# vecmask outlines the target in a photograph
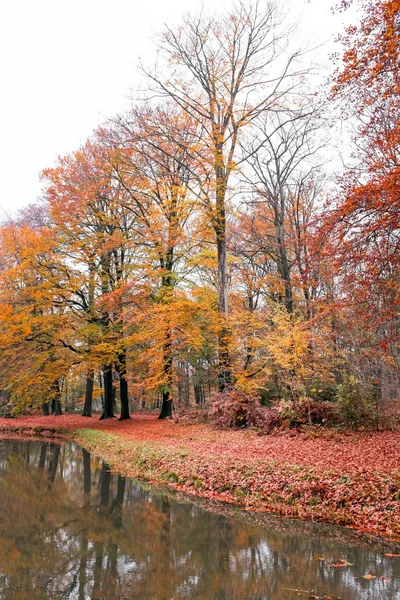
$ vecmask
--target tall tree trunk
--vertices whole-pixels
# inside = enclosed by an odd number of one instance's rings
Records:
[[[119,376],[120,386],[120,397],[121,411],[119,420],[122,421],[130,418],[128,388],[126,362],[126,353],[124,352],[119,354],[117,363],[116,364],[116,369]]]
[[[104,394],[104,409],[102,414],[100,420],[108,418],[114,418],[114,406],[112,374],[112,365],[107,365],[103,367]]]
[[[100,395],[101,406],[103,410],[104,408],[104,383],[101,370],[99,370],[98,375],[98,380],[99,386],[102,391]]]
[[[180,405],[188,406],[190,399],[190,384],[188,364],[185,360],[180,365],[179,371],[178,384],[178,399]]]
[[[48,416],[50,415],[50,411],[49,402],[46,402],[42,403],[42,412],[43,416]]]
[[[278,263],[277,265],[279,273],[283,279],[285,288],[284,303],[287,310],[290,314],[293,312],[293,299],[291,279],[291,266],[288,258],[285,237],[285,215],[284,200],[280,204],[280,212],[275,217],[275,227],[278,246]]]
[[[90,369],[87,373],[86,382],[85,399],[83,411],[82,416],[91,417],[92,415],[92,402],[93,398],[94,376],[94,371]]]
[[[194,389],[195,402],[197,406],[202,405],[204,402],[204,392],[202,384],[198,383],[194,383],[193,385]]]
[[[112,389],[112,399],[113,413],[117,412],[116,394],[116,388],[113,384]],[[113,383],[114,381],[114,377],[113,377],[112,381],[113,379]]]
[[[162,404],[159,419],[170,418],[172,417],[172,409],[173,409],[171,396],[172,376],[173,357],[172,352],[172,341],[171,330],[167,328],[165,340],[163,347],[163,362],[164,388],[162,392]]]
[[[54,393],[53,397],[51,401],[51,413],[57,415],[57,416],[62,415],[61,400],[61,393],[60,389],[59,380],[57,379],[54,384],[53,389],[54,389]]]
[[[88,288],[88,297],[87,310],[89,323],[97,323],[98,321],[94,316],[93,312],[95,287],[95,269],[93,261],[90,259],[88,266],[89,271]],[[88,369],[86,376],[86,380],[85,399],[82,416],[91,417],[92,415],[93,390],[94,384],[94,369]],[[90,355],[92,344],[91,334],[88,335],[88,354]]]
[[[216,228],[217,240],[218,281],[218,307],[220,320],[220,324],[218,344],[218,383],[219,391],[222,392],[227,388],[232,387],[232,380],[229,347],[229,327],[227,322],[228,310],[228,289],[227,268],[226,233],[225,212],[221,208],[219,215],[220,225]]]
[[[112,364],[103,365],[104,398],[104,408],[100,420],[114,417],[114,402],[113,391],[112,368]],[[110,268],[111,253],[109,250],[101,259],[101,285],[102,295],[104,296],[108,294],[110,290],[111,273]],[[104,333],[108,333],[110,326],[110,316],[108,312],[104,311],[101,318],[101,322]]]
[[[159,419],[172,418],[172,402],[171,395],[169,390],[166,390],[162,392],[162,403]]]

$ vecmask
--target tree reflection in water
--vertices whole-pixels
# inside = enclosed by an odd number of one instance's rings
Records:
[[[3,504],[0,514],[0,595],[3,600],[30,598],[102,599],[179,600],[183,599],[244,600],[285,600],[328,596],[345,600],[394,600],[400,597],[400,559],[385,557],[374,549],[319,539],[317,527],[315,537],[253,526],[206,510],[190,502],[180,502],[154,488],[145,487],[110,470],[107,465],[75,445],[13,440],[0,443],[0,496]],[[354,565],[341,568],[330,566],[342,558]],[[376,579],[366,580],[361,577],[368,572],[377,575]]]

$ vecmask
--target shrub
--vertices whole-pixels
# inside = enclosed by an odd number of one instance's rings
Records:
[[[250,427],[258,429],[263,429],[268,419],[268,409],[261,406],[258,398],[247,393],[236,390],[229,390],[213,394],[210,398],[209,418],[212,424],[218,428],[241,428]]]
[[[271,433],[275,430],[282,428],[284,425],[282,417],[282,413],[281,413],[279,404],[276,404],[264,409],[264,422],[262,428],[263,433]]]
[[[292,401],[294,415],[298,422],[302,424],[323,425],[329,425],[334,424],[338,421],[337,412],[333,403],[325,401],[318,401],[308,397],[302,397]]]
[[[338,419],[334,404],[329,402],[319,402],[307,397],[291,400],[282,400],[269,407],[262,406],[257,397],[235,390],[229,390],[222,393],[216,393],[211,396],[210,401],[209,417],[212,424],[218,428],[239,428],[250,427],[266,433],[270,433],[277,429],[293,427],[309,424],[335,424]]]
[[[337,388],[335,383],[318,382],[317,380],[309,391],[311,397],[318,402],[333,402],[336,400],[337,392]]]
[[[208,421],[208,409],[201,407],[202,408],[195,407],[197,408],[186,408],[174,410],[173,417],[174,421],[181,424],[186,425],[192,425],[197,424],[204,423]]]
[[[0,417],[5,418],[11,417],[13,412],[14,404],[10,399],[10,395],[5,391],[0,391]]]
[[[354,428],[362,425],[365,426],[371,425],[373,418],[373,407],[370,399],[366,398],[361,389],[357,380],[352,376],[348,376],[338,387],[337,405],[339,415],[344,424]]]

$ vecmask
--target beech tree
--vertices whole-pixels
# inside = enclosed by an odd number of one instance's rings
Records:
[[[243,174],[252,194],[250,202],[250,214],[254,216],[253,240],[258,239],[260,253],[272,260],[284,288],[283,292],[278,294],[290,314],[294,310],[292,273],[293,267],[298,268],[305,283],[306,269],[303,259],[306,248],[304,242],[304,227],[316,208],[315,203],[320,187],[317,180],[320,167],[317,154],[325,142],[320,114],[322,107],[311,99],[306,99],[298,97],[296,107],[282,106],[276,110],[261,114],[254,122],[250,139],[244,147],[244,153],[247,157],[248,171]],[[306,301],[310,300],[308,286],[303,286]],[[257,226],[263,222],[262,228],[258,233]]]
[[[203,10],[196,15],[187,15],[180,26],[167,28],[159,40],[158,47],[159,55],[165,59],[169,74],[165,76],[165,65],[161,65],[164,73],[146,71],[154,85],[153,88],[170,97],[200,125],[202,133],[201,141],[191,150],[205,174],[197,191],[214,230],[218,262],[218,306],[221,322],[219,341],[219,390],[232,385],[228,344],[228,291],[226,239],[227,233],[227,195],[231,178],[238,166],[237,147],[240,134],[255,118],[275,105],[290,90],[295,86],[301,70],[295,65],[300,52],[288,53],[290,31],[284,27],[276,4],[255,2],[252,6],[238,3],[230,13],[221,16],[207,15]]]
[[[127,197],[126,208],[134,217],[140,236],[137,247],[143,258],[143,271],[155,284],[151,293],[153,303],[166,306],[174,302],[174,290],[178,280],[177,269],[181,269],[180,279],[184,273],[184,258],[191,244],[187,237],[186,225],[193,211],[193,202],[189,195],[189,187],[193,171],[193,160],[187,150],[197,136],[197,125],[187,113],[172,105],[165,104],[164,106],[136,108],[119,118],[114,133],[119,162],[115,169],[118,182],[124,189]],[[172,343],[173,333],[168,310],[160,310],[158,314],[163,323],[162,360],[162,371],[159,381],[162,399],[160,418],[172,417],[173,348]]]
[[[57,167],[44,172],[47,182],[47,194],[60,243],[64,253],[64,270],[72,284],[65,289],[68,296],[64,301],[83,323],[85,329],[87,380],[84,413],[89,417],[91,413],[91,394],[93,389],[94,367],[102,367],[104,382],[104,419],[114,416],[114,403],[112,374],[113,364],[118,372],[120,384],[121,419],[129,418],[129,407],[126,364],[126,345],[122,309],[123,296],[126,291],[126,280],[131,264],[131,214],[127,215],[121,196],[123,189],[115,185],[112,163],[105,142],[106,130],[99,132],[79,151],[62,159]]]
[[[343,178],[335,207],[326,214],[321,227],[321,237],[330,234],[331,251],[335,258],[336,276],[342,276],[344,298],[353,311],[364,332],[373,328],[375,365],[370,368],[369,385],[382,395],[386,369],[396,364],[399,332],[398,316],[399,304],[398,285],[400,269],[399,259],[400,239],[400,198],[398,185],[400,173],[400,132],[398,116],[400,107],[400,34],[399,30],[400,4],[398,0],[368,0],[362,4],[363,18],[358,27],[349,27],[343,38],[345,48],[342,67],[338,67],[333,83],[333,96],[341,101],[356,124],[354,138],[353,166]]]
[[[52,229],[46,225],[30,227],[22,220],[5,224],[1,230],[0,316],[1,328],[0,344],[2,349],[0,358],[2,373],[2,386],[9,391],[14,410],[18,412],[30,405],[42,404],[44,414],[49,414],[50,405],[53,413],[61,414],[60,389],[60,380],[65,377],[77,359],[78,353],[74,345],[74,324],[70,314],[59,304],[60,297],[58,290],[66,281],[58,268],[61,258]]]

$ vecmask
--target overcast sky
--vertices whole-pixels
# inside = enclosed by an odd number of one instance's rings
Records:
[[[181,14],[197,10],[200,4],[197,0],[4,0],[0,5],[0,118],[1,122],[0,171],[0,217],[36,200],[40,192],[39,173],[44,168],[53,166],[57,156],[73,151],[87,138],[96,126],[128,105],[128,98],[137,78],[136,68],[139,57],[149,62],[153,54],[151,39],[167,23],[179,22]],[[301,15],[303,36],[321,41],[332,39],[342,26],[343,15],[333,16],[329,9],[335,0],[290,0],[290,12]],[[319,50],[320,55],[327,55],[333,48],[332,43]],[[205,0],[203,5],[213,4]]]

